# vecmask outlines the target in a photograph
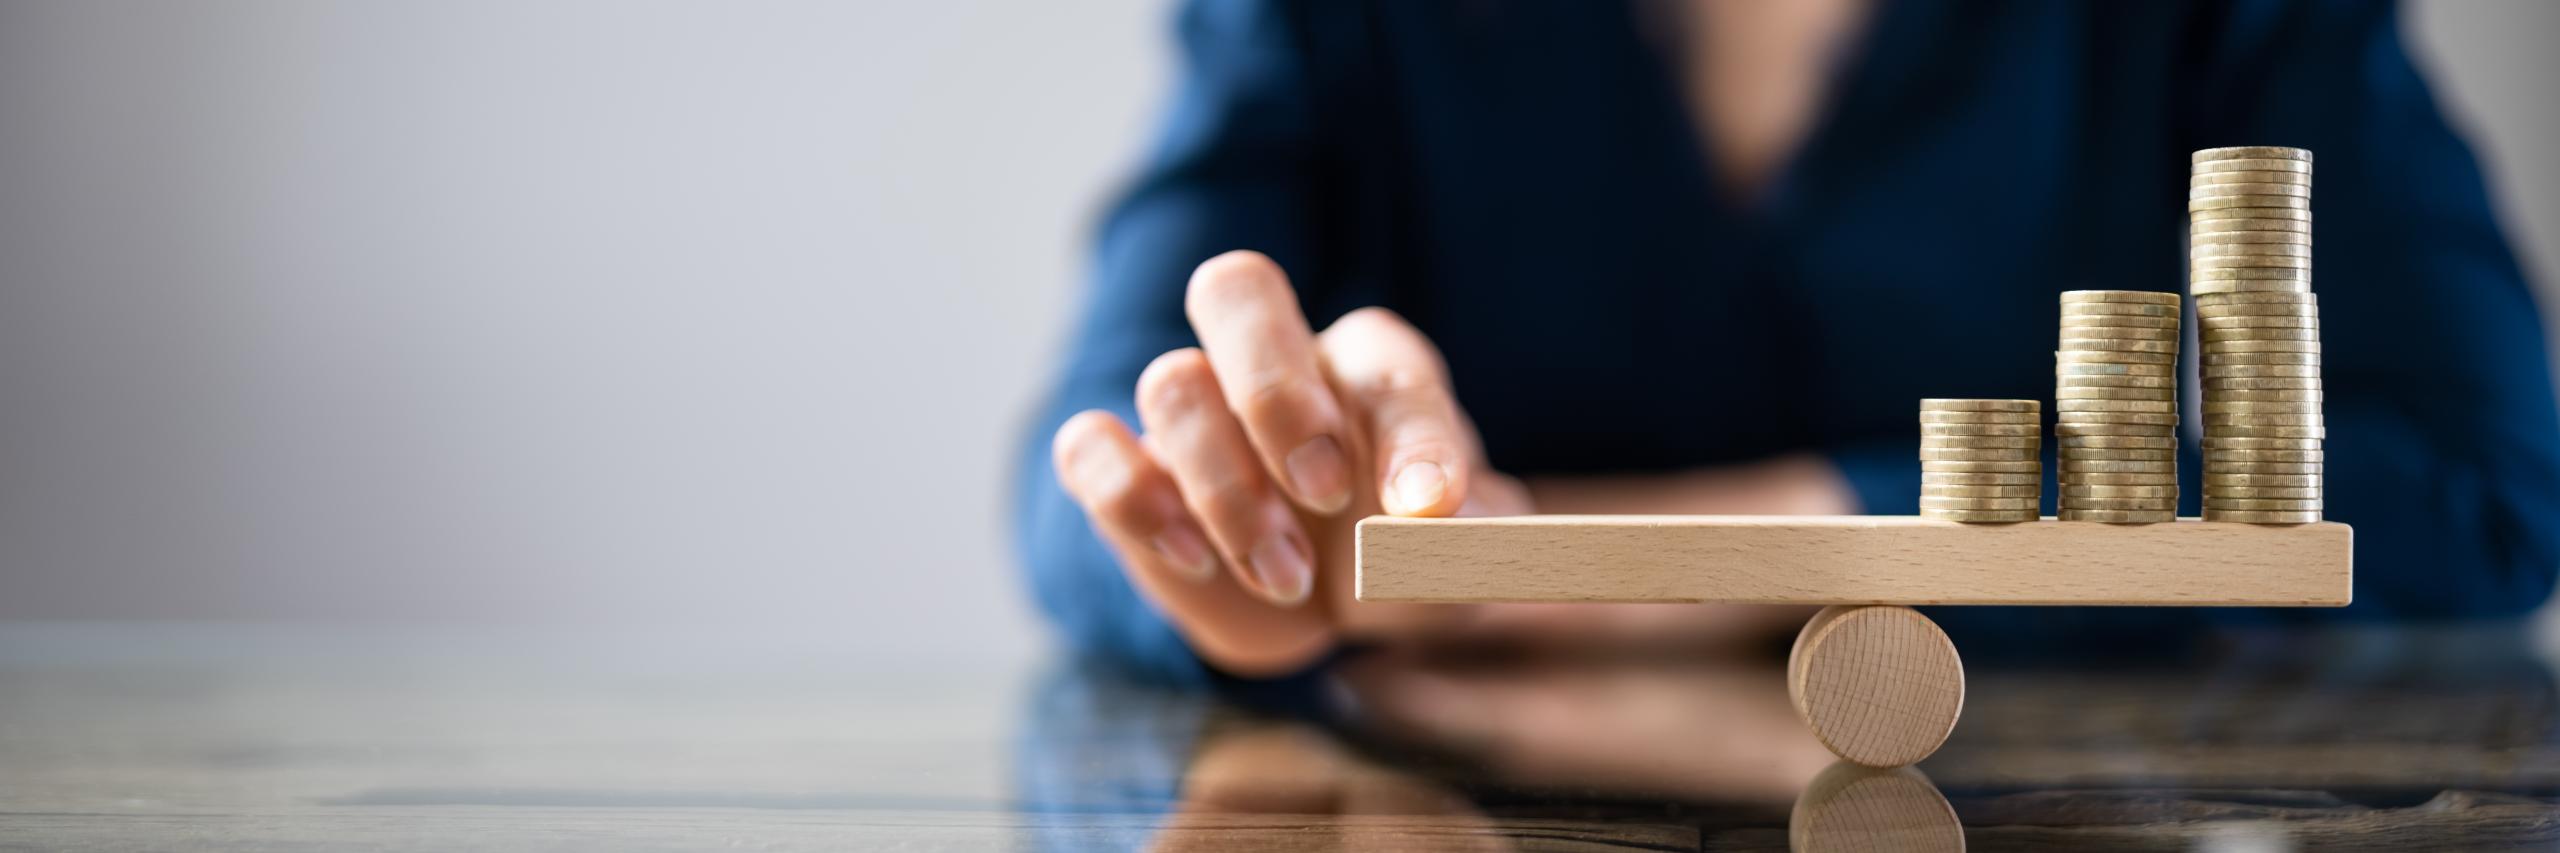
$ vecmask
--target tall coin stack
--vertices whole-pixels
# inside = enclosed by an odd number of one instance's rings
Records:
[[[2306,523],[2320,521],[2323,424],[2316,297],[2311,293],[2311,152],[2293,147],[2242,147],[2199,150],[2193,154],[2190,196],[2190,276],[2201,338],[2204,412],[2204,520],[2272,524]]]
[[[2178,491],[2175,461],[2177,442],[2177,357],[2182,309],[2178,294],[2143,291],[2071,291],[2061,295],[2060,343],[2056,355],[2056,398],[2059,475],[2058,519],[2132,524],[2170,522],[2176,519]]]
[[[2033,522],[2040,517],[2042,411],[2040,400],[1923,399],[1920,404],[1922,491],[1920,502],[1922,516],[1960,522]]]

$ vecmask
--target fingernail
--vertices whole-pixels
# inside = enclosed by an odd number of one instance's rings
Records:
[[[1213,576],[1216,566],[1215,558],[1202,536],[1187,527],[1177,526],[1163,530],[1151,543],[1162,559],[1179,573],[1193,581],[1205,580]]]
[[[1285,459],[1285,467],[1295,491],[1317,511],[1327,513],[1337,512],[1347,505],[1350,497],[1350,480],[1343,453],[1338,443],[1330,436],[1319,436],[1291,452]]]
[[[1391,492],[1395,506],[1390,510],[1399,514],[1418,513],[1438,503],[1444,495],[1447,485],[1446,471],[1434,462],[1418,461],[1403,465],[1393,478]]]
[[[1307,599],[1312,587],[1312,565],[1304,547],[1295,537],[1287,534],[1275,534],[1265,539],[1250,555],[1250,567],[1258,580],[1263,595],[1276,604],[1293,606]]]

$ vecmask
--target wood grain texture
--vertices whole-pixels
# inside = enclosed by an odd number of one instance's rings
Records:
[[[1953,731],[1962,710],[1965,688],[1961,660],[1947,635],[1919,611],[1899,606],[1832,606],[1817,614],[1800,634],[1789,665],[1789,695],[1799,716],[1825,746],[1845,760],[1870,767],[1897,767],[1915,763],[1935,752]]]
[[[1380,516],[1359,525],[1359,599],[1384,602],[1707,602],[1778,604],[2265,606],[2344,606],[2352,601],[2352,529],[2334,522],[2284,526],[2193,521],[2140,525],[2045,520],[2018,524],[1966,524],[1909,516],[1526,516],[1501,518],[1419,519]]]

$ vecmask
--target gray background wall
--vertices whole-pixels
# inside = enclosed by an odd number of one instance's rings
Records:
[[[1001,510],[1010,444],[1063,324],[1093,206],[1140,145],[1169,68],[1157,2],[787,3],[570,0],[389,3],[0,0],[0,617],[737,620],[848,633],[909,656],[1020,654],[1039,634],[1009,572]],[[2534,0],[2434,0],[2415,6],[2415,33],[2448,96],[2491,155],[2508,213],[2547,286],[2560,253],[2560,114],[2550,96],[2560,5]]]

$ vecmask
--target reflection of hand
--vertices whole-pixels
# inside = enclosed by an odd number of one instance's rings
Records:
[[[1437,665],[1408,656],[1382,655],[1353,661],[1341,670],[1363,714],[1393,735],[1470,754],[1508,783],[1537,786],[1574,786],[1628,793],[1781,803],[1793,801],[1806,782],[1835,761],[1791,711],[1781,673],[1772,667],[1727,663],[1612,662],[1577,659],[1503,667]]]
[[[1289,672],[1312,661],[1342,638],[1386,639],[1429,632],[1463,616],[1462,608],[1352,605],[1353,525],[1382,508],[1404,516],[1529,513],[1526,488],[1486,468],[1474,428],[1456,404],[1440,354],[1424,335],[1392,312],[1369,308],[1349,314],[1319,334],[1311,331],[1284,271],[1259,253],[1233,252],[1202,264],[1189,285],[1186,311],[1202,346],[1165,353],[1146,369],[1135,391],[1145,439],[1110,413],[1090,410],[1067,421],[1055,437],[1056,470],[1136,585],[1151,597],[1205,660],[1231,673],[1251,675]]]
[[[1346,751],[1333,738],[1299,724],[1251,724],[1246,728],[1215,734],[1203,742],[1184,778],[1181,800],[1149,848],[1158,851],[1232,850],[1248,836],[1257,850],[1397,849],[1424,842],[1434,849],[1505,851],[1513,848],[1465,798],[1427,780],[1372,763]],[[1297,831],[1273,832],[1273,816],[1396,816],[1396,821],[1327,820]]]

